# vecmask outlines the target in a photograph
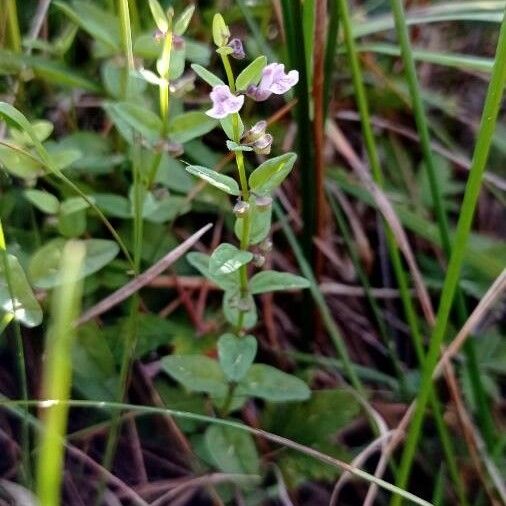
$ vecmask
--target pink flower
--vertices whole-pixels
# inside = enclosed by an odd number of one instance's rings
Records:
[[[284,64],[273,63],[268,65],[263,69],[261,79],[258,86],[253,85],[249,86],[247,92],[250,97],[257,101],[263,101],[268,99],[271,94],[275,94],[280,95],[285,93],[295,85],[299,79],[298,71],[292,70],[285,74],[285,69]]]
[[[229,114],[236,113],[240,110],[244,102],[244,96],[237,96],[232,93],[227,85],[218,85],[213,87],[210,96],[213,106],[210,110],[206,111],[206,114],[211,117],[217,119],[222,119],[229,115]]]

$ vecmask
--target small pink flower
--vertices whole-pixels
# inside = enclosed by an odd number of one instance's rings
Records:
[[[240,110],[244,102],[244,96],[237,96],[232,93],[227,85],[218,85],[213,87],[210,96],[213,106],[210,110],[206,111],[207,115],[216,119],[222,119],[229,115],[229,114],[236,113]]]
[[[285,69],[284,64],[273,63],[268,65],[263,69],[261,79],[258,86],[250,85],[247,92],[250,97],[257,101],[263,101],[268,99],[271,94],[275,94],[280,95],[285,93],[295,85],[299,79],[298,71],[292,70],[285,74]]]

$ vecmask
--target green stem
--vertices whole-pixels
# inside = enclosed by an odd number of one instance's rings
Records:
[[[239,151],[235,151],[235,159],[240,181],[242,200],[249,205],[250,201],[250,194],[244,160],[243,152]],[[245,251],[249,249],[251,222],[251,211],[249,207],[243,218],[243,222],[242,233],[240,241],[240,249]],[[228,55],[220,54],[223,63],[231,91],[235,93],[235,81]],[[247,265],[240,266],[240,287],[241,297],[245,297],[248,293],[249,289],[248,282],[248,269]],[[238,113],[234,113],[232,118],[234,142],[240,143],[240,138],[239,121],[240,117]],[[240,310],[236,327],[238,334],[242,331],[247,310]]]
[[[14,319],[14,326],[18,375],[20,383],[21,395],[23,400],[28,400],[28,386],[23,342],[20,325],[18,321]],[[30,436],[28,420],[29,413],[27,407],[22,421],[21,434],[22,464],[21,474],[27,486],[31,485],[30,447]],[[14,294],[10,271],[2,222],[0,218],[0,255],[2,258],[3,268],[8,292],[12,303],[12,307],[15,308],[13,292]],[[7,315],[2,319],[6,321]]]
[[[397,483],[399,487],[406,488],[423,421],[425,410],[432,386],[432,375],[436,366],[446,331],[454,297],[457,287],[468,240],[481,187],[482,179],[489,153],[500,107],[504,88],[506,83],[506,10],[505,10],[498,41],[496,55],[490,83],[488,88],[469,175],[454,238],[454,245],[443,286],[434,329],[431,337],[429,349],[424,366],[421,384],[411,425],[407,437],[401,462],[399,477]],[[401,500],[393,497],[392,506],[397,506],[401,505]]]
[[[363,82],[363,78],[356,50],[347,0],[337,0],[341,15],[346,46],[351,69],[355,93],[359,110],[366,149],[372,170],[373,179],[382,187],[384,178],[380,163],[375,140],[371,125],[368,102]],[[405,314],[410,330],[411,337],[415,347],[419,363],[423,366],[425,359],[423,348],[423,340],[420,330],[420,326],[414,306],[409,291],[408,277],[404,269],[400,252],[390,227],[386,226],[385,235],[389,254],[400,292]],[[431,388],[429,393],[434,411],[434,416],[438,432],[453,481],[462,504],[467,504],[464,487],[459,472],[452,443],[443,419],[441,404],[436,394]]]
[[[401,0],[390,0],[391,5],[405,69],[405,73],[412,103],[415,120],[420,139],[420,143],[425,163],[434,209],[438,224],[443,250],[448,259],[451,255],[452,251],[449,227],[442,194],[438,183],[437,172],[432,152],[428,123],[419,84],[403,5]],[[487,446],[490,450],[494,444],[494,427],[490,412],[490,408],[483,385],[472,340],[466,340],[465,349],[469,378],[478,406],[476,412]],[[464,325],[468,317],[464,297],[459,287],[457,288],[454,308],[459,326]]]
[[[123,52],[127,61],[127,67],[125,70],[123,77],[123,89],[122,91],[125,98],[128,94],[128,85],[130,72],[135,69],[133,53],[132,38],[128,0],[118,0],[118,11],[120,23],[120,30]]]
[[[16,0],[6,0],[6,6],[7,28],[9,39],[10,47],[14,52],[19,53],[22,51],[21,36],[19,25],[18,17],[17,13]]]

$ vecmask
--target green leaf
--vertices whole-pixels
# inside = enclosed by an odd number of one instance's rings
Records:
[[[117,60],[109,60],[102,65],[100,70],[103,83],[109,95],[117,99],[125,98],[135,100],[146,88],[146,82],[138,73],[128,72],[127,97],[124,96],[124,82],[125,70]]]
[[[47,214],[55,214],[59,211],[60,204],[57,198],[53,195],[45,191],[38,190],[34,189],[24,190],[24,196],[38,209],[43,212]]]
[[[217,361],[202,355],[174,355],[164,357],[160,362],[163,370],[187,389],[191,391],[207,393],[215,397],[225,397],[228,389],[225,377]]]
[[[119,385],[115,360],[109,345],[109,341],[101,328],[95,322],[91,322],[79,327],[75,342],[72,347],[73,381],[73,386],[89,399],[99,399],[105,401],[112,401],[116,398]]]
[[[250,199],[250,244],[257,244],[264,240],[269,234],[271,228],[272,212],[272,205],[260,208],[256,206],[255,198],[252,196]],[[240,240],[242,236],[244,218],[237,218],[235,224],[234,230],[236,237]]]
[[[89,202],[80,196],[75,197],[71,197],[67,199],[61,204],[60,209],[60,213],[64,215],[68,215],[87,209],[90,205],[89,201],[91,201],[93,201],[92,197],[87,197]]]
[[[173,47],[171,53],[169,69],[169,74],[170,80],[175,80],[180,78],[184,72],[185,68],[186,58],[186,45],[184,41],[176,47]],[[166,75],[164,70],[164,72],[159,72],[162,76]],[[158,62],[157,67],[158,69]]]
[[[354,393],[344,389],[335,389],[331,390],[320,390],[312,392],[311,398],[305,402],[291,403],[269,404],[263,412],[261,423],[264,429],[343,460],[351,460],[337,435],[359,416],[361,411],[361,406]],[[334,480],[339,473],[337,469],[321,465],[313,459],[307,456],[293,452],[286,452],[278,461],[279,465],[288,478],[296,482],[309,476],[315,480]]]
[[[228,333],[221,336],[218,341],[218,353],[220,365],[223,371],[229,380],[237,382],[243,378],[252,364],[257,352],[257,341],[255,337],[250,335],[239,337],[233,334]]]
[[[210,256],[199,252],[190,252],[186,257],[189,263],[205,277],[213,282],[223,290],[237,291],[240,285],[239,274],[237,271],[226,275],[211,275],[209,271],[209,266]]]
[[[211,275],[220,275],[232,273],[236,271],[242,266],[248,263],[253,259],[253,254],[249,251],[239,250],[235,245],[224,243],[219,245],[211,255],[209,263],[209,271]]]
[[[63,237],[72,238],[76,238],[80,236],[86,232],[86,213],[82,210],[68,214],[64,214],[60,212],[58,219],[58,230]]]
[[[205,435],[205,441],[206,447],[211,457],[215,464],[222,472],[236,474],[260,474],[260,461],[253,438],[249,433],[228,427],[212,425],[207,428]]]
[[[196,6],[192,4],[185,9],[175,22],[173,30],[175,34],[180,36],[184,34],[188,27],[192,17]]]
[[[43,142],[50,136],[53,131],[53,125],[51,122],[44,120],[36,120],[31,123],[35,137],[41,142]],[[11,128],[10,134],[15,142],[27,146],[33,146],[33,142],[31,137],[27,133],[22,131],[15,128]]]
[[[227,290],[224,295],[222,306],[225,317],[230,324],[237,325],[239,320],[240,309],[246,309],[244,314],[243,327],[245,329],[250,329],[256,325],[258,317],[255,302],[252,295],[248,294],[244,296],[241,296],[239,291],[231,291]]]
[[[230,140],[227,140],[226,143],[227,148],[231,151],[238,152],[236,151],[241,151],[245,152],[249,151],[253,151],[253,148],[250,146],[242,145]]]
[[[213,16],[212,30],[213,38],[215,45],[219,48],[225,46],[228,42],[230,36],[230,32],[228,27],[225,22],[221,14],[217,13]]]
[[[280,272],[267,270],[255,274],[250,281],[250,287],[251,293],[256,294],[275,291],[284,290],[302,289],[309,288],[310,284],[308,280],[300,276],[285,272]]]
[[[169,26],[167,17],[163,9],[157,0],[149,0],[149,6],[154,20],[159,30],[164,33],[168,31]]]
[[[292,169],[296,159],[296,154],[291,152],[279,156],[268,160],[263,163],[253,171],[249,178],[249,184],[253,192],[259,195],[266,195],[270,193],[279,186],[280,186]]]
[[[118,130],[128,143],[132,143],[135,131],[141,134],[144,138],[153,143],[159,140],[162,127],[162,121],[159,116],[148,109],[144,106],[128,102],[105,102],[104,107],[110,116]]]
[[[247,395],[264,399],[269,401],[278,402],[288,401],[305,400],[310,397],[311,392],[306,383],[294,376],[285,373],[273,367],[263,364],[253,364],[250,368],[245,377],[239,384],[237,391],[237,395]]]
[[[73,22],[77,24],[95,39],[96,39],[115,51],[120,51],[119,23],[117,18],[106,11],[87,1],[80,1],[74,0],[71,7],[60,1],[52,2],[70,18]]]
[[[190,165],[186,167],[186,171],[195,176],[200,178],[219,189],[231,195],[237,196],[241,193],[237,182],[232,178],[205,167],[194,165]]]
[[[127,219],[132,217],[131,209],[129,200],[121,195],[104,193],[100,194],[94,194],[93,198],[97,206],[108,216]]]
[[[238,76],[236,80],[236,90],[246,90],[250,84],[258,84],[263,70],[267,63],[267,58],[264,56],[259,56],[244,69]]]
[[[3,167],[6,170],[15,176],[23,179],[30,180],[35,179],[44,173],[42,163],[37,161],[37,157],[30,156],[29,152],[21,147],[18,149],[14,149],[0,144],[0,163]]]
[[[45,244],[35,252],[30,261],[28,272],[33,285],[39,288],[53,288],[61,283],[59,268],[60,262],[66,242],[64,238],[57,238]],[[118,245],[113,241],[100,239],[89,239],[83,241],[86,249],[86,254],[80,276],[82,278],[90,275],[98,271],[115,258],[118,253],[119,249]]]
[[[182,143],[184,143],[196,138],[200,137],[212,130],[217,124],[216,120],[199,111],[193,111],[177,115],[169,124],[169,135],[172,141]]]
[[[225,84],[221,79],[211,72],[205,68],[198,64],[192,64],[191,67],[196,74],[203,80],[209,84],[212,87],[219,85],[223,85]]]
[[[1,310],[7,313],[12,314],[14,319],[18,321],[26,327],[34,327],[38,325],[42,322],[43,314],[39,304],[33,293],[23,270],[16,257],[6,253],[5,263],[4,258],[0,258],[0,306]],[[5,264],[7,263],[10,285],[11,283],[12,295],[9,289],[5,268]]]

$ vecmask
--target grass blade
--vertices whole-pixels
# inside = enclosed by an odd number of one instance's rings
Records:
[[[72,376],[71,350],[74,332],[73,323],[79,312],[82,284],[79,275],[86,250],[81,242],[74,241],[67,244],[63,252],[61,267],[62,284],[54,292],[52,304],[53,320],[48,332],[46,343],[47,357],[44,369],[42,392],[43,398],[53,400],[68,401],[71,391]],[[68,410],[69,406],[64,402],[53,403],[47,400],[47,409],[44,413],[45,430],[42,434],[37,465],[37,494],[42,506],[57,506],[60,502],[64,450],[63,439],[66,433]]]
[[[494,67],[486,98],[469,176],[462,204],[454,241],[454,245],[443,287],[435,326],[431,337],[429,349],[423,371],[423,375],[414,415],[408,434],[402,458],[399,476],[397,483],[399,487],[404,488],[407,484],[423,421],[425,410],[431,389],[432,381],[432,374],[436,366],[440,350],[446,331],[454,296],[458,285],[466,244],[468,240],[476,206],[481,187],[482,179],[489,153],[506,82],[506,12],[505,10],[498,41]],[[392,506],[400,506],[401,500],[393,498]]]

